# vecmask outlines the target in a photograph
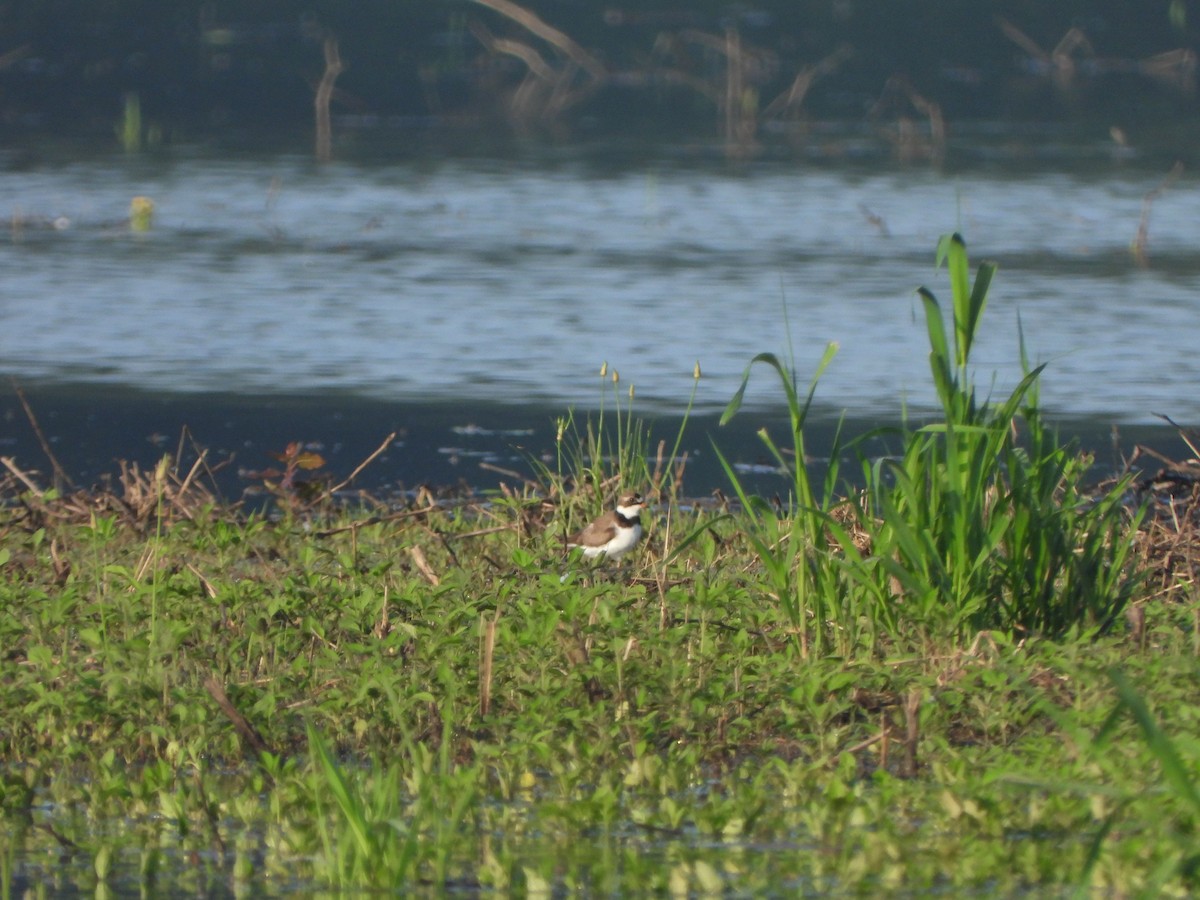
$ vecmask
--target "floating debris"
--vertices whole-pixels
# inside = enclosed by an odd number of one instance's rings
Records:
[[[464,436],[478,437],[497,436],[529,436],[534,434],[534,429],[507,429],[495,430],[472,424],[454,426],[450,429],[453,433]]]

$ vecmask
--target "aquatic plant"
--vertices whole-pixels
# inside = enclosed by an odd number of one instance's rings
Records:
[[[292,510],[315,501],[324,496],[330,479],[323,471],[327,462],[321,454],[309,448],[302,441],[293,441],[288,443],[282,451],[271,451],[268,455],[281,464],[283,468],[270,467],[262,470],[248,470],[243,473],[244,478],[255,481],[261,481],[264,489],[275,498],[284,510]]]
[[[154,203],[149,197],[141,196],[136,196],[131,199],[130,208],[130,229],[136,233],[144,233],[149,231],[152,223],[155,209]]]
[[[727,423],[740,407],[752,367],[761,363],[775,370],[783,387],[791,425],[790,460],[765,432],[759,435],[790,481],[791,497],[781,510],[747,493],[723,456],[725,471],[751,519],[747,534],[804,650],[834,646],[844,654],[863,638],[873,644],[884,631],[894,638],[901,631],[969,638],[987,628],[1059,637],[1074,628],[1105,630],[1116,622],[1138,587],[1131,554],[1142,512],[1126,508],[1127,478],[1099,492],[1085,488],[1090,463],[1071,444],[1061,444],[1041,419],[1037,387],[1043,367],[1030,368],[1022,345],[1023,378],[1002,402],[977,397],[971,369],[971,349],[978,335],[995,266],[984,262],[972,284],[964,241],[956,234],[939,241],[936,263],[947,266],[952,290],[950,330],[935,295],[923,287],[919,292],[926,318],[932,380],[942,410],[939,420],[901,432],[901,455],[872,460],[859,453],[863,491],[839,484],[840,455],[861,445],[862,437],[844,447],[836,440],[821,491],[814,488],[805,460],[804,425],[820,377],[836,351],[828,348],[803,400],[795,388],[795,375],[770,353],[754,358],[721,420]]]
[[[448,725],[436,753],[423,744],[406,739],[398,750],[403,763],[375,764],[369,769],[346,767],[337,762],[312,724],[306,729],[313,770],[309,785],[316,814],[314,824],[322,849],[314,873],[321,883],[340,888],[398,889],[426,879],[441,885],[449,884],[451,855],[459,841],[467,812],[477,803],[479,767],[454,765],[450,758],[451,734]]]
[[[1021,346],[1023,377],[1007,398],[999,402],[977,398],[970,365],[995,267],[984,262],[971,284],[965,243],[956,233],[939,241],[937,263],[947,267],[952,290],[950,342],[939,302],[927,288],[919,291],[925,313],[934,386],[942,409],[942,419],[906,433],[902,458],[878,460],[870,467],[863,516],[880,524],[872,539],[883,572],[897,581],[905,618],[914,624],[968,636],[989,628],[1057,636],[1073,628],[1107,629],[1115,622],[1137,587],[1129,559],[1140,513],[1130,514],[1124,502],[1128,479],[1093,494],[1084,487],[1090,464],[1071,444],[1061,444],[1042,420],[1037,388],[1044,366],[1031,368]]]
[[[857,641],[859,612],[855,593],[839,562],[830,554],[828,545],[831,539],[854,558],[859,552],[847,531],[834,519],[834,509],[846,502],[839,497],[840,429],[819,490],[809,472],[805,444],[805,425],[819,379],[836,354],[837,345],[828,345],[803,399],[796,388],[794,369],[790,371],[773,353],[758,354],[748,366],[740,386],[721,417],[721,425],[727,424],[740,409],[753,367],[759,363],[773,369],[784,391],[790,424],[790,459],[764,428],[758,436],[782,471],[787,473],[791,493],[784,507],[749,494],[726,457],[713,446],[749,521],[744,533],[762,561],[773,596],[782,607],[802,653],[850,652]]]
[[[141,150],[143,135],[143,128],[139,93],[131,91],[124,94],[122,116],[116,130],[123,149],[128,153],[135,153]]]

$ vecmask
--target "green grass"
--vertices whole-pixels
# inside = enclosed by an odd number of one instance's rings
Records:
[[[662,589],[653,576],[662,563],[654,536],[626,575],[560,582],[558,551],[549,538],[506,532],[470,539],[471,518],[443,511],[418,524],[374,525],[317,539],[301,528],[256,520],[241,529],[214,515],[164,524],[162,535],[51,526],[47,537],[9,525],[0,607],[5,646],[0,807],[13,870],[91,891],[99,858],[113,886],[145,884],[147,870],[172,889],[237,877],[262,889],[285,882],[334,888],[481,884],[505,890],[542,885],[616,891],[686,884],[698,892],[713,876],[747,893],[790,886],[872,888],[1073,886],[1082,878],[1135,890],[1153,883],[1184,890],[1194,811],[1132,721],[1109,716],[1123,697],[1103,672],[1118,665],[1160,719],[1184,773],[1195,772],[1197,754],[1188,688],[1196,668],[1190,632],[1154,606],[1146,650],[1118,634],[1057,642],[996,634],[972,647],[952,640],[890,643],[856,656],[797,654],[790,616],[763,590],[770,582],[741,533],[750,522],[682,512],[691,527],[712,517],[720,548],[698,539],[667,565]],[[247,746],[203,686],[214,672],[271,749],[266,758]],[[49,579],[51,541],[71,569],[60,584]],[[917,697],[913,770],[907,757],[908,697]],[[419,545],[440,582],[434,587],[408,560]],[[483,635],[494,620],[492,667],[485,673]],[[147,554],[159,568],[137,575]],[[66,867],[58,834],[72,844]],[[491,706],[480,710],[485,678]],[[506,563],[519,550],[533,561]]]
[[[822,486],[814,485],[805,460],[804,424],[822,373],[832,360],[836,347],[828,348],[803,400],[795,387],[795,375],[773,355],[755,357],[721,422],[729,422],[738,410],[755,363],[774,369],[783,388],[791,424],[790,457],[766,433],[760,435],[771,454],[791,476],[791,496],[781,510],[747,495],[728,463],[724,468],[751,518],[747,534],[769,575],[771,593],[790,619],[802,652],[847,654],[893,642],[901,632],[934,641],[951,637],[960,642],[987,628],[1056,637],[1077,629],[1104,630],[1114,625],[1138,589],[1131,554],[1142,510],[1126,508],[1127,479],[1099,493],[1087,490],[1090,462],[1057,438],[1043,422],[1037,396],[1042,367],[1032,368],[1019,347],[1025,374],[1009,396],[995,401],[977,396],[969,358],[986,306],[994,266],[984,263],[971,283],[965,244],[957,234],[939,241],[937,260],[948,268],[952,292],[950,329],[935,294],[923,287],[919,292],[926,316],[931,373],[942,416],[918,429],[904,428],[899,458],[869,459],[859,452],[862,491],[838,483],[840,455],[856,447],[836,442]]]
[[[802,462],[805,417],[831,349],[803,394],[790,367],[765,354],[750,364],[776,374],[791,416],[790,434],[763,440],[790,478],[782,506],[751,497],[728,470],[741,509],[710,510],[669,501],[626,566],[570,569],[560,542],[569,520],[610,498],[618,483],[645,489],[652,472],[646,431],[624,398],[572,436],[540,493],[497,495],[488,506],[420,509],[377,521],[362,511],[280,501],[280,516],[244,515],[212,505],[162,468],[128,484],[129,497],[68,498],[11,484],[0,520],[0,882],[10,895],[320,891],[795,895],[908,893],[1186,895],[1197,890],[1196,600],[1192,594],[1149,603],[1132,549],[1139,521],[1112,492],[1086,493],[1087,462],[1042,427],[1036,403],[1037,370],[997,403],[975,397],[968,363],[991,272],[969,284],[960,240],[941,245],[952,277],[952,326],[945,329],[932,293],[923,293],[943,419],[899,432],[904,452],[887,464],[858,456],[852,437],[833,456],[856,458],[866,488],[842,485],[836,465],[817,481]],[[1145,628],[1132,640],[1121,613],[1132,601],[1145,611]]]

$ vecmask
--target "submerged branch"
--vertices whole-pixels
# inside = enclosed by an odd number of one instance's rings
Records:
[[[1140,221],[1136,236],[1131,246],[1131,250],[1136,264],[1142,269],[1148,266],[1148,256],[1147,252],[1149,219],[1153,204],[1161,194],[1179,178],[1183,170],[1183,161],[1177,161],[1168,174],[1159,185],[1144,196]]]
[[[606,74],[604,67],[595,57],[564,33],[546,23],[534,13],[508,0],[472,0],[474,2],[487,7],[514,21],[536,36],[552,45],[598,80],[602,80]]]
[[[345,67],[340,58],[337,39],[331,36],[325,39],[323,48],[325,63],[325,69],[316,90],[314,101],[316,125],[316,156],[319,161],[326,162],[332,158],[330,111],[330,104],[336,80]]]

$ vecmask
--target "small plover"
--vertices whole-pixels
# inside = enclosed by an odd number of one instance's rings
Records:
[[[568,548],[581,547],[586,558],[595,558],[602,555],[607,559],[616,560],[634,547],[641,538],[643,531],[639,514],[647,505],[640,493],[631,492],[620,495],[615,510],[607,512],[589,524],[584,529],[567,539]]]

